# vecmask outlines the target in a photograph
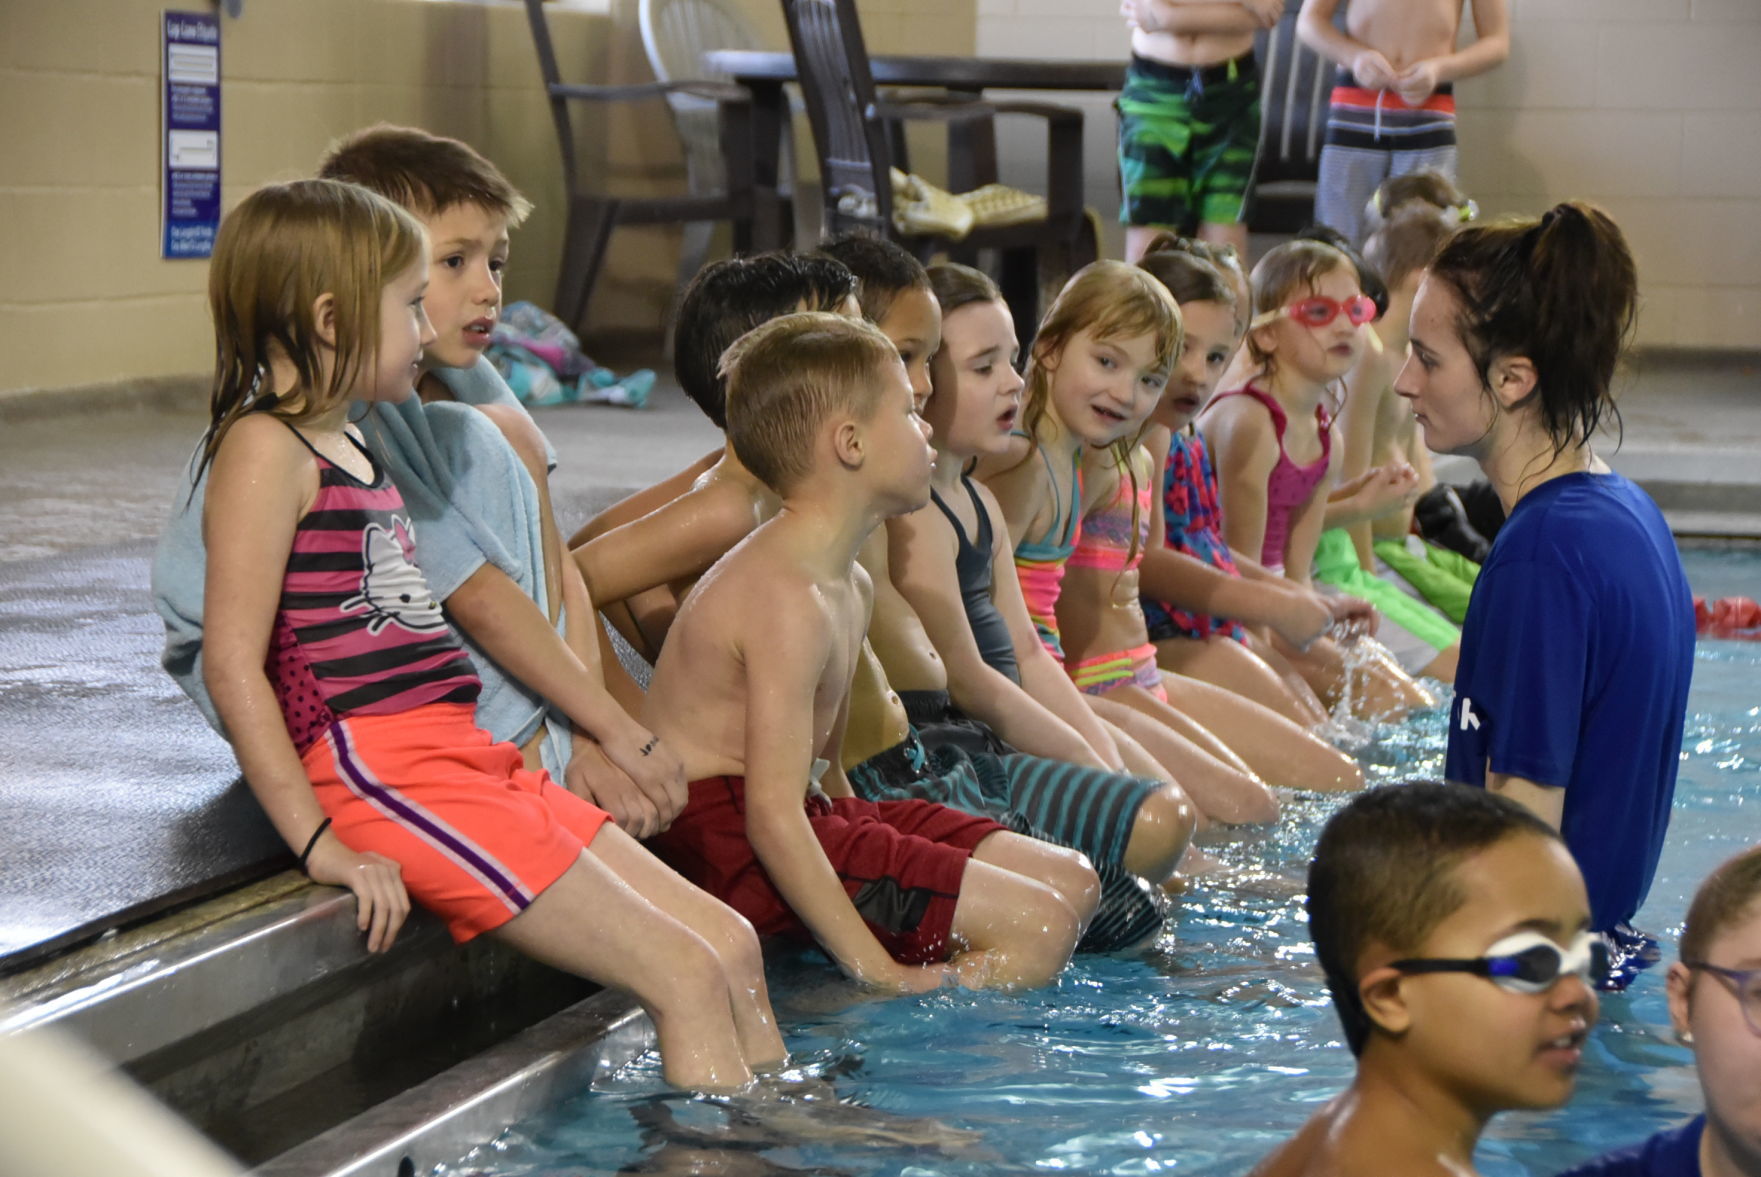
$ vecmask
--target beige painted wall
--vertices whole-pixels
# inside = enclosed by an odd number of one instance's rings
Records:
[[[1514,0],[1513,53],[1504,69],[1462,86],[1463,182],[1489,212],[1533,212],[1567,197],[1585,197],[1605,207],[1626,230],[1638,260],[1643,294],[1638,337],[1644,341],[1700,347],[1761,348],[1761,0]]]
[[[1761,348],[1761,47],[1761,0],[1514,0],[1515,53],[1503,70],[1463,86],[1463,178],[1489,212],[1532,211],[1570,195],[1607,205],[1628,229],[1640,258],[1646,298],[1640,337],[1650,343]],[[158,259],[159,0],[60,0],[6,5],[7,33],[0,46],[0,252],[7,280],[0,293],[0,394],[204,371],[209,361],[204,263]],[[560,231],[557,156],[521,9],[507,0],[247,0],[244,19],[223,25],[225,197],[230,204],[259,183],[306,174],[330,138],[382,118],[466,138],[497,161],[540,207],[517,237],[508,294],[548,301]],[[860,0],[866,32],[875,52],[980,52],[997,55],[1116,57],[1124,42],[1114,9],[1062,0]],[[622,230],[591,312],[596,330],[651,329],[673,285],[674,234],[666,230]],[[608,182],[648,191],[681,181],[678,157],[665,115],[655,106],[625,109],[585,130],[591,161]],[[634,0],[589,0],[558,12],[555,29],[585,80],[624,81],[648,77],[634,26]],[[1105,96],[1092,96],[1086,148],[1091,204],[1113,202],[1112,117]],[[736,0],[773,46],[786,44],[776,0]],[[1018,180],[1037,183],[1038,143],[1009,138]],[[933,177],[940,162],[920,151],[913,162]]]
[[[1501,70],[1460,85],[1462,181],[1488,214],[1537,212],[1564,198],[1586,198],[1607,207],[1627,232],[1639,261],[1643,293],[1639,338],[1644,343],[1723,348],[1761,349],[1761,0],[1513,0],[1513,53]],[[977,45],[981,55],[1122,58],[1129,49],[1114,7],[1057,0],[978,0]],[[1113,117],[1105,98],[1078,100],[1089,112],[1085,140],[1089,202],[1115,218],[1116,184],[1112,151]],[[1019,182],[1031,182],[1030,168],[1012,172]]]
[[[0,264],[7,279],[0,291],[0,395],[204,372],[212,361],[203,262],[159,259],[159,21],[168,0],[21,0],[6,4],[0,57]],[[522,7],[507,0],[246,0],[242,19],[222,22],[224,204],[231,205],[258,184],[308,175],[331,138],[386,119],[465,139],[494,160],[539,207],[516,236],[507,294],[549,302],[560,232],[561,181],[554,136]],[[683,182],[682,166],[665,109],[655,103],[621,109],[584,127],[588,164],[609,183],[644,192]],[[673,286],[676,235],[658,230],[620,230],[590,314],[595,329],[652,329]],[[582,64],[577,81],[618,82],[651,78],[635,27],[635,0],[571,0],[551,21],[562,58]],[[971,52],[974,0],[861,0],[865,29],[875,52]],[[777,49],[787,44],[776,0],[736,0]]]

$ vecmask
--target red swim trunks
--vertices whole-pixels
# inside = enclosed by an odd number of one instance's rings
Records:
[[[856,908],[878,940],[896,961],[907,964],[942,962],[948,958],[953,917],[966,862],[981,839],[1007,828],[989,819],[919,800],[875,802],[809,795],[804,804],[813,831]],[[691,782],[688,805],[667,831],[648,842],[658,855],[686,878],[746,916],[760,935],[783,935],[811,942],[809,931],[787,906],[752,850],[745,831],[744,779],[728,775]]]
[[[401,864],[403,882],[414,902],[442,916],[455,940],[463,942],[508,922],[575,863],[609,815],[556,785],[545,772],[525,770],[519,749],[475,727],[473,705],[436,703],[384,716],[354,716],[334,723],[301,757],[319,802],[341,842],[358,852],[376,852]]]

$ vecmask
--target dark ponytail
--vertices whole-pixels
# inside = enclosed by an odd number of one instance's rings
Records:
[[[1637,270],[1621,230],[1605,212],[1585,203],[1566,201],[1536,220],[1517,220],[1461,229],[1448,240],[1431,266],[1431,278],[1448,283],[1463,305],[1457,328],[1485,386],[1490,387],[1490,366],[1501,356],[1525,356],[1534,365],[1538,381],[1531,397],[1557,454],[1587,442],[1606,417],[1620,418],[1611,396],[1612,374],[1636,322]]]

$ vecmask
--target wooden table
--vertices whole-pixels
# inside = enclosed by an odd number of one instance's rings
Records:
[[[975,95],[990,89],[1116,92],[1123,86],[1126,62],[1061,59],[1022,59],[916,55],[870,57],[872,79],[881,86],[926,87]],[[793,53],[743,50],[717,50],[704,54],[704,66],[747,87],[753,96],[754,183],[762,195],[777,191],[780,142],[790,114],[784,87],[798,78]],[[949,187],[955,192],[968,190],[997,177],[995,130],[989,121],[952,124],[949,135]]]

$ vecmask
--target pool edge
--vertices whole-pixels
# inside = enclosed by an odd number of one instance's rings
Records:
[[[436,1164],[449,1164],[501,1134],[509,1126],[589,1085],[595,1077],[621,1067],[654,1044],[652,1023],[628,996],[607,990],[584,999],[490,1049],[366,1111],[252,1170],[253,1177],[391,1177],[431,1171]]]

